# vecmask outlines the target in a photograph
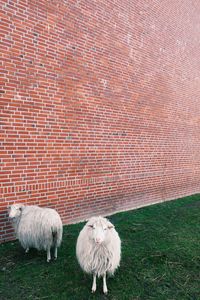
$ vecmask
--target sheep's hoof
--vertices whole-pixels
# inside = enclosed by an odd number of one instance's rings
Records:
[[[97,290],[93,288],[91,291],[93,293],[97,292],[95,291]]]
[[[106,289],[104,289],[103,292],[106,296],[108,294],[108,290]]]
[[[50,259],[47,259],[47,262],[50,262]]]

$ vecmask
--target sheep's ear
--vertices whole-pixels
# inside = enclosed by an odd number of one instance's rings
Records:
[[[108,225],[108,229],[111,229],[115,227],[114,225]]]
[[[107,219],[106,218],[107,222],[107,228],[110,229],[114,228],[114,225]]]
[[[109,224],[108,227],[108,229],[110,229],[114,228],[114,225],[113,224]]]

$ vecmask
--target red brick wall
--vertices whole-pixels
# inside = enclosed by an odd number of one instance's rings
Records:
[[[45,206],[55,207],[60,213],[65,224],[83,219],[93,214],[106,214],[179,197],[200,191],[200,61],[199,57],[200,41],[200,3],[196,0],[159,1],[155,0],[103,0],[95,1],[78,0],[64,1],[29,0],[9,1],[2,0],[0,12],[1,16],[0,35],[1,74],[0,127],[1,132],[0,181],[0,231],[1,241],[11,239],[13,234],[7,218],[6,206],[14,202],[23,202]]]

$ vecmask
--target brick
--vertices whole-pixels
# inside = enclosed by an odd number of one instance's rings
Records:
[[[200,91],[199,86],[200,70],[198,37],[200,32],[198,24],[200,8],[187,0],[179,0],[169,3],[154,1],[120,1],[103,0],[94,4],[90,1],[80,1],[77,8],[77,1],[70,1],[70,6],[66,6],[62,0],[51,1],[47,6],[45,1],[35,2],[19,1],[0,4],[1,25],[0,42],[1,63],[0,80],[0,193],[0,222],[1,226],[0,241],[4,242],[14,238],[5,212],[7,205],[13,202],[22,202],[53,207],[58,209],[65,224],[85,219],[93,214],[110,214],[117,211],[126,210],[199,192],[200,184],[200,144],[199,105]]]

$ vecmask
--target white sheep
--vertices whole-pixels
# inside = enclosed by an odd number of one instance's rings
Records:
[[[13,204],[9,208],[9,217],[13,224],[17,238],[18,238],[23,248],[28,252],[30,248],[35,248],[39,250],[43,250],[47,251],[47,262],[49,262],[51,258],[51,248],[54,248],[54,258],[57,259],[57,249],[60,245],[62,240],[62,236],[63,228],[61,219],[59,215],[56,210],[49,208],[44,208],[34,205]]]
[[[106,273],[113,275],[113,274],[120,263],[121,255],[121,241],[118,234],[113,225],[108,219],[101,217],[92,217],[86,224],[81,231],[78,237],[76,247],[76,255],[79,263],[81,267],[85,272],[93,275],[92,293],[96,292],[96,276],[100,277],[101,275],[103,278],[103,291],[106,295],[108,291],[106,281]]]

